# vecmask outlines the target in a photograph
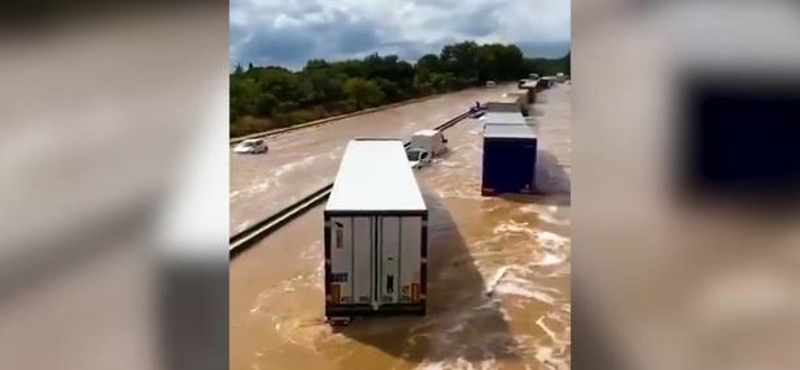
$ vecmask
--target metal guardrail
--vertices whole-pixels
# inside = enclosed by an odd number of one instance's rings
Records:
[[[333,184],[331,183],[261,221],[230,237],[229,251],[231,258],[246,249],[246,247],[275,231],[285,224],[327,198],[330,194]]]
[[[333,183],[329,183],[311,194],[282,209],[276,213],[255,224],[248,227],[246,229],[231,236],[229,240],[229,258],[233,258],[251,246],[257,241],[262,239],[278,229],[290,221],[296,218],[326,199],[330,194],[333,187]],[[469,116],[472,112],[465,112],[434,128],[436,130],[446,130]],[[411,143],[405,143],[404,146],[408,147]]]

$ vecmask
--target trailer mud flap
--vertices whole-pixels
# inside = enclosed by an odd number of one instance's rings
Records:
[[[331,303],[338,304],[340,303],[341,299],[341,293],[339,284],[331,284]]]
[[[411,299],[412,303],[418,303],[420,299],[420,288],[419,284],[416,284],[416,283],[411,285]]]

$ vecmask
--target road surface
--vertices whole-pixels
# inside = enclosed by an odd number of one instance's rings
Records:
[[[262,155],[241,155],[230,152],[230,232],[235,233],[272,214],[331,182],[338,168],[339,160],[348,141],[356,137],[404,137],[419,129],[432,128],[465,111],[477,101],[485,102],[515,88],[514,84],[496,87],[472,89],[440,96],[420,102],[353,117],[330,123],[280,134],[267,138],[269,153]]]
[[[481,144],[479,123],[470,119],[445,132],[451,149],[431,166],[415,172],[430,210],[428,315],[424,317],[397,317],[358,319],[344,329],[335,329],[324,323],[322,205],[301,216],[230,262],[230,366],[236,370],[259,370],[293,368],[334,369],[569,369],[570,347],[570,148],[570,86],[564,85],[543,93],[534,110],[540,125],[540,149],[537,173],[544,196],[480,197]]]

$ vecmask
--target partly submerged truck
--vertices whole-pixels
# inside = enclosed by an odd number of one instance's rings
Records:
[[[505,193],[535,193],[535,169],[536,165],[538,140],[535,125],[523,123],[486,123],[483,134],[482,181],[481,192],[483,196],[497,195]]]
[[[435,156],[439,156],[447,150],[447,140],[440,130],[425,129],[415,132],[410,139],[409,145],[406,151],[408,159],[412,168],[416,169],[421,168],[428,164]]]
[[[356,139],[348,143],[324,212],[325,284],[325,315],[331,323],[340,323],[354,316],[390,314],[426,314],[427,274],[427,229],[428,211],[413,173],[409,166],[402,141],[382,139]]]

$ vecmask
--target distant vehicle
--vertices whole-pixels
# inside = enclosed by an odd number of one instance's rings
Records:
[[[414,175],[405,158],[403,143],[399,140],[375,139],[359,139],[350,141],[345,150],[331,193],[324,210],[324,269],[325,315],[331,323],[345,323],[355,316],[390,314],[409,314],[424,315],[426,311],[428,244],[428,211]]]
[[[549,89],[554,86],[554,84],[556,81],[555,77],[551,76],[547,76],[547,77],[540,78],[537,83],[535,90],[537,91],[541,91]]]
[[[438,156],[447,150],[446,145],[448,141],[444,136],[441,131],[429,129],[427,130],[420,130],[413,134],[411,138],[409,148],[415,148],[422,149],[428,152],[434,156]]]
[[[496,86],[496,82],[491,80],[490,80],[486,82],[486,87],[492,87]]]
[[[537,80],[540,76],[536,73],[530,73],[529,75],[529,79],[532,80]]]
[[[236,153],[243,154],[256,154],[265,153],[269,150],[263,139],[249,139],[241,142],[232,150]]]
[[[430,163],[431,159],[429,152],[423,149],[419,148],[411,148],[406,151],[406,155],[410,165],[411,169],[419,169]]]

